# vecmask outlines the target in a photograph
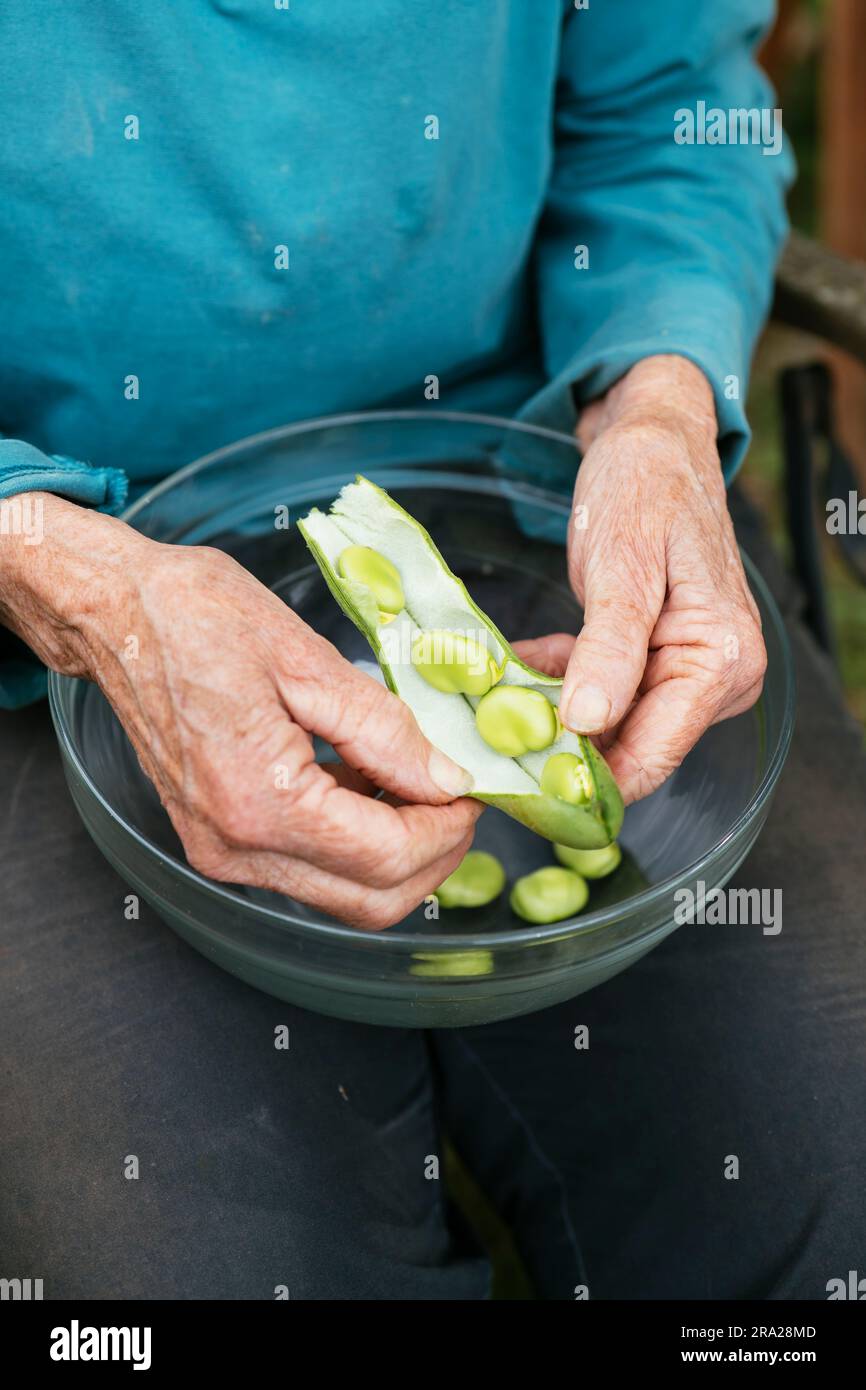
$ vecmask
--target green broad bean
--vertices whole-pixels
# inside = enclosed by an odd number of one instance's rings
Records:
[[[556,708],[542,693],[525,687],[500,685],[485,695],[476,708],[476,728],[485,742],[497,752],[512,758],[520,757],[531,751],[540,751],[554,743],[561,729]]]
[[[411,658],[415,669],[431,686],[443,692],[479,696],[486,694],[501,677],[502,672],[493,657],[481,643],[460,633],[443,630],[432,630],[418,632],[412,641]]]
[[[526,921],[536,924],[549,924],[577,915],[586,905],[589,895],[587,883],[580,875],[567,868],[550,865],[518,879],[513,888],[510,898],[510,906],[517,915]]]
[[[554,843],[554,850],[556,857],[562,865],[588,879],[595,880],[603,878],[611,874],[619,867],[622,860],[622,852],[618,843],[614,841],[607,847],[595,850],[580,850]]]
[[[593,797],[593,784],[591,774],[584,759],[573,753],[565,752],[550,756],[543,769],[540,780],[540,788],[543,793],[575,806],[586,804]]]
[[[386,623],[392,621],[406,605],[400,573],[391,561],[371,547],[352,545],[343,550],[338,559],[338,572],[344,579],[366,586],[374,596],[379,609],[380,621]]]
[[[413,976],[424,978],[438,979],[476,977],[494,973],[494,965],[491,952],[484,950],[470,952],[466,951],[429,953],[419,952],[413,953],[409,973]]]
[[[506,878],[502,863],[492,855],[484,851],[470,850],[455,870],[437,889],[435,895],[441,908],[475,908],[485,906],[501,893],[505,885]]]

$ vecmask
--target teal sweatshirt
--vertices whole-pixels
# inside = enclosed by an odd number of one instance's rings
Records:
[[[65,0],[61,6],[4,0],[0,12],[0,498],[39,487],[115,512],[134,488],[237,438],[299,418],[393,405],[481,410],[572,429],[578,403],[600,393],[644,355],[678,351],[702,367],[715,392],[725,473],[735,471],[749,438],[743,410],[750,355],[770,297],[773,263],[785,233],[784,194],[792,164],[772,128],[774,98],[751,53],[773,10],[769,0],[660,0],[153,0]],[[12,706],[40,693],[43,677],[9,648],[0,666],[0,704]],[[439,402],[426,402],[425,381],[439,378]],[[736,125],[739,108],[765,115]]]

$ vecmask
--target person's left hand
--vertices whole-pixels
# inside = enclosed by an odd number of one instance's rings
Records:
[[[586,615],[580,636],[558,634],[519,644],[522,659],[551,674],[565,674],[560,710],[565,724],[577,732],[597,735],[627,803],[643,797],[664,782],[710,725],[748,709],[760,695],[767,662],[757,607],[750,592],[735,541],[716,444],[716,420],[711,390],[702,373],[686,359],[660,356],[640,363],[603,398],[583,411],[578,431],[585,454],[576,479],[568,548],[569,578]]]

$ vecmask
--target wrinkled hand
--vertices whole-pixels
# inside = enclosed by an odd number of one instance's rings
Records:
[[[471,843],[480,804],[465,797],[472,778],[426,741],[408,707],[372,678],[355,669],[242,567],[218,550],[156,544],[122,523],[45,494],[45,537],[40,547],[9,540],[0,563],[0,615],[54,669],[96,680],[111,703],[171,818],[193,867],[214,879],[252,884],[285,893],[361,927],[382,928],[399,920],[453,872]],[[344,764],[316,765],[312,734],[332,743]],[[377,787],[389,795],[375,800]]]
[[[569,571],[572,585],[584,608],[585,622],[577,641],[561,633],[523,646],[524,658],[565,677],[561,708],[565,722],[576,731],[597,735],[627,803],[649,794],[667,778],[710,725],[748,709],[760,695],[767,661],[758,612],[747,583],[734,538],[716,444],[716,423],[711,391],[702,374],[684,358],[659,358],[640,363],[606,398],[583,413],[578,431],[585,452],[576,482],[569,540]]]
[[[471,843],[480,804],[457,797],[471,788],[471,778],[425,740],[407,706],[373,679],[360,672],[233,560],[216,550],[153,546],[146,564],[139,564],[127,609],[108,644],[102,636],[91,646],[92,672],[114,706],[183,843],[191,865],[211,878],[257,885],[286,893],[364,928],[382,928],[400,920],[456,867]],[[312,733],[328,741],[356,776],[338,776],[314,761]],[[137,638],[134,660],[122,654],[129,634]],[[376,787],[409,804],[371,798]]]

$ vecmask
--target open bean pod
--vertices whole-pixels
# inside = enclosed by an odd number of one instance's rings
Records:
[[[578,849],[602,849],[618,836],[623,816],[622,797],[602,756],[587,737],[564,729],[557,715],[562,682],[530,668],[521,661],[489,618],[476,607],[462,582],[451,571],[427,532],[381,488],[361,476],[342,490],[327,514],[315,508],[298,525],[330,588],[345,613],[367,637],[389,687],[409,705],[428,740],[471,773],[475,783],[474,796],[500,809],[551,841]]]

